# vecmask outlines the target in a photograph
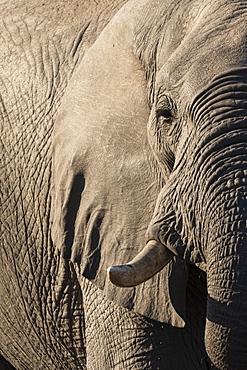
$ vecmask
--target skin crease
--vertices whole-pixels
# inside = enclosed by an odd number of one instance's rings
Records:
[[[1,228],[0,353],[18,369],[200,369],[214,368],[205,350],[204,336],[206,316],[206,275],[195,264],[207,269],[206,249],[194,248],[187,235],[193,236],[193,217],[187,217],[187,230],[178,215],[187,215],[195,203],[193,196],[193,182],[188,182],[190,196],[185,196],[186,180],[196,178],[191,166],[196,148],[196,140],[187,141],[192,131],[201,140],[195,121],[184,119],[191,103],[191,113],[201,112],[198,94],[209,91],[210,81],[220,75],[245,66],[246,4],[236,1],[134,1],[121,8],[122,3],[97,2],[89,7],[83,2],[29,2],[5,4],[1,6],[4,19],[2,42],[1,78],[2,82],[1,104],[4,171],[1,175],[4,207]],[[161,206],[155,207],[159,218],[161,209],[175,228],[174,236],[186,241],[186,253],[174,247],[175,258],[161,271],[149,280],[135,288],[117,289],[106,278],[106,268],[112,264],[123,263],[134,258],[145,244],[145,233],[151,218],[158,194],[165,181],[166,185],[159,198]],[[242,361],[232,365],[230,348],[224,346],[230,329],[208,325],[206,344],[209,355],[219,369],[243,368],[242,350],[234,356]],[[154,127],[156,107],[160,104],[159,121],[163,122],[164,102],[177,120],[184,116],[181,135],[181,125],[175,125],[171,135],[170,118],[165,116],[165,125],[159,131]],[[210,298],[220,301],[213,287],[217,277],[216,273],[209,284]],[[207,321],[215,322],[214,310],[207,314]],[[208,348],[211,337],[217,351]],[[217,250],[214,244],[208,255]],[[181,193],[181,202],[174,189]],[[153,233],[151,221],[148,233]],[[170,202],[162,201],[165,195]],[[223,202],[217,197],[218,206]],[[208,174],[205,168],[202,177]]]

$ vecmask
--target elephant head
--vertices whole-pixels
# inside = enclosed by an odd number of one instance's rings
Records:
[[[246,235],[247,195],[247,116],[246,5],[237,1],[185,1],[177,2],[141,1],[134,0],[124,6],[106,28],[85,56],[69,85],[56,123],[54,139],[54,191],[53,202],[54,216],[53,239],[64,256],[80,264],[82,274],[96,283],[111,299],[151,317],[182,328],[185,324],[185,295],[187,276],[187,264],[194,264],[207,272],[207,317],[205,333],[205,345],[210,358],[219,369],[244,369],[247,361],[246,341],[247,337],[247,239]],[[122,289],[112,286],[106,278],[106,266],[130,261],[126,264],[109,268],[110,279],[117,285],[130,288]],[[144,238],[145,233],[157,195],[156,207]],[[146,237],[147,246],[138,254]]]

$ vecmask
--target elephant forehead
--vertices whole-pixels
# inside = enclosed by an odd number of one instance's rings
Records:
[[[188,102],[216,76],[237,66],[241,66],[245,65],[246,59],[246,36],[247,30],[246,21],[246,7],[238,3],[207,1],[200,8],[195,7],[194,18],[190,16],[190,22],[186,24],[185,19],[180,19],[181,22],[185,21],[185,26],[180,34],[180,42],[174,47],[173,39],[166,38],[167,28],[164,33],[164,37],[160,46],[159,61],[158,60],[159,70],[156,81],[158,86],[162,86],[169,91],[173,92],[184,99],[188,98]],[[172,51],[167,54],[167,50]]]

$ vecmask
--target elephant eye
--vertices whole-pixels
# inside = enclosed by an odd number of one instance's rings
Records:
[[[160,123],[164,122],[162,123],[170,123],[172,118],[172,114],[171,110],[167,109],[159,109],[156,111],[156,115],[157,119],[161,122]]]

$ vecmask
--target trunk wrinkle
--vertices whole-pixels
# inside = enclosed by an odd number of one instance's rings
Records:
[[[201,122],[201,117],[205,114],[203,113],[208,107],[211,111],[211,103],[212,99],[216,98],[224,92],[229,93],[230,91],[234,91],[234,95],[236,91],[247,92],[246,82],[247,78],[247,68],[240,68],[240,69],[227,72],[215,78],[201,93],[196,96],[189,109],[190,118],[192,122]]]

